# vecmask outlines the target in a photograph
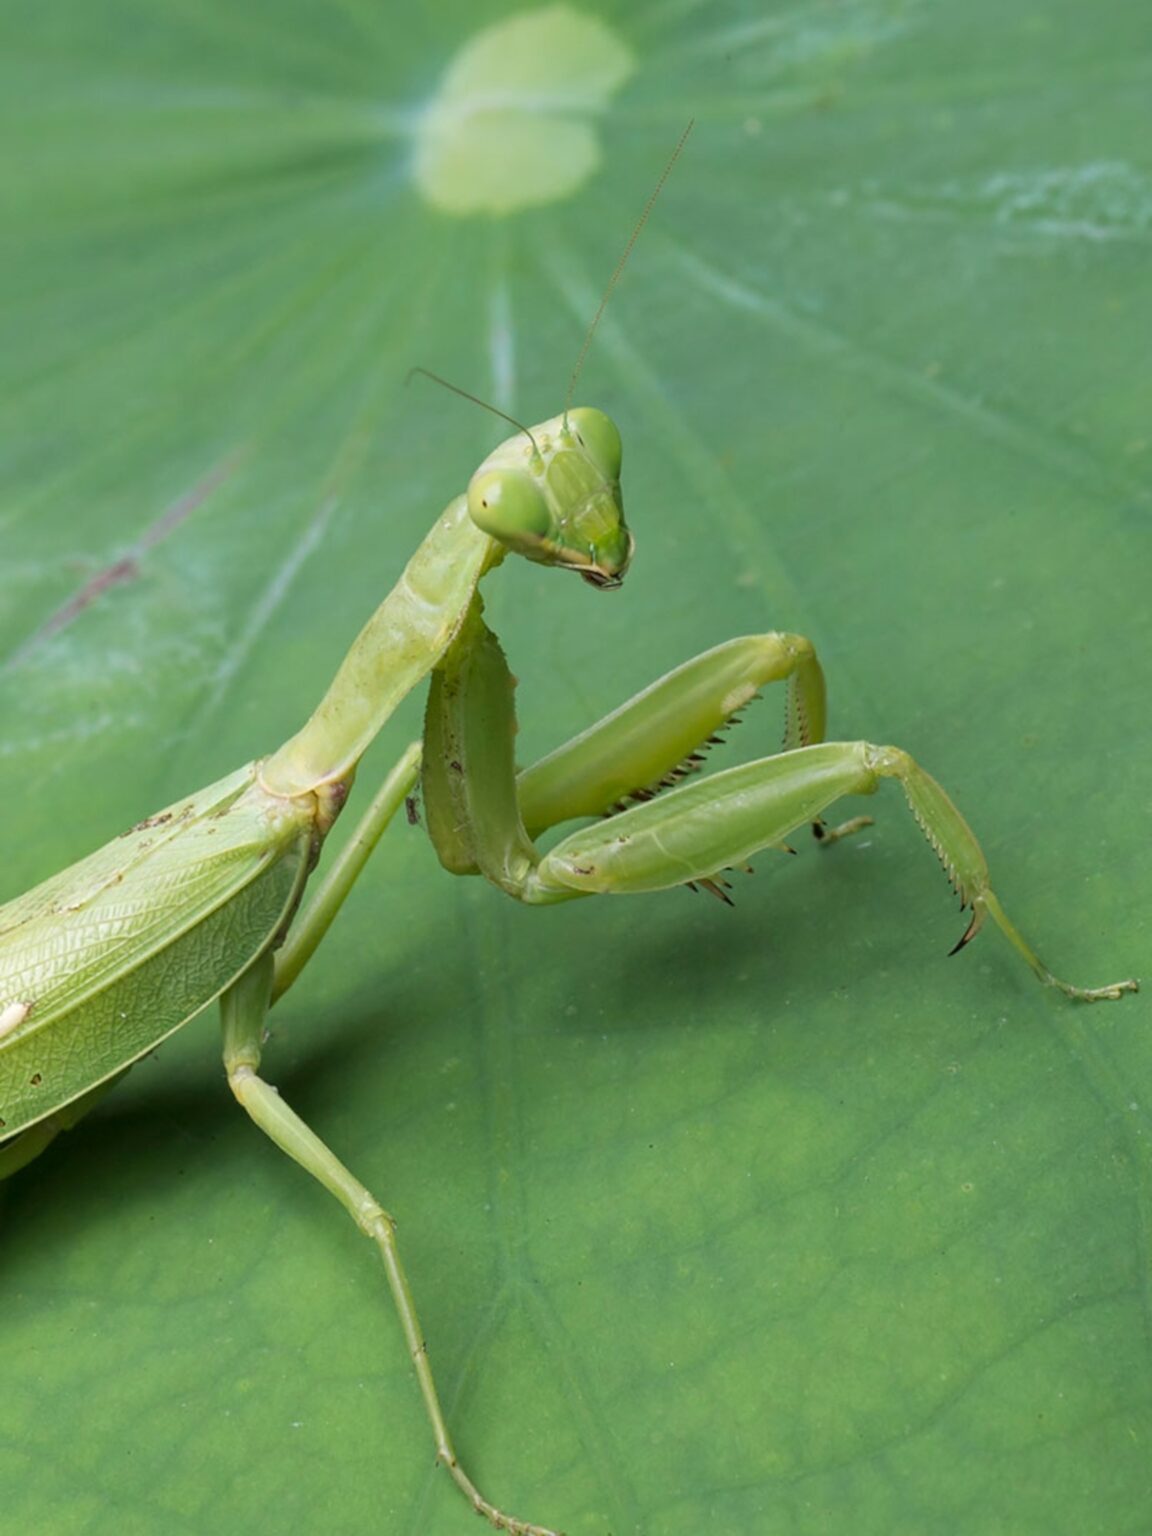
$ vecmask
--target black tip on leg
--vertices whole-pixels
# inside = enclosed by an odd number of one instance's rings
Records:
[[[984,921],[984,908],[974,905],[972,918],[967,928],[961,938],[948,953],[949,957],[956,955],[974,938],[979,931]]]

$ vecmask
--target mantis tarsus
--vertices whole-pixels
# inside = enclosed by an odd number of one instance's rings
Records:
[[[1079,1000],[1115,999],[1137,987],[1131,979],[1088,990],[1056,979],[1004,914],[974,835],[942,788],[897,747],[825,740],[825,683],[811,643],[799,635],[773,633],[734,639],[687,662],[527,770],[515,770],[513,683],[500,645],[485,623],[478,585],[509,553],[577,572],[594,587],[620,587],[633,552],[620,497],[621,439],[612,421],[597,410],[567,407],[562,414],[512,436],[488,457],[433,527],[354,644],[308,724],[279,749],[139,824],[100,850],[0,909],[0,1178],[12,1175],[82,1117],[135,1061],[219,998],[229,1087],[256,1125],[335,1196],[379,1249],[436,1441],[437,1455],[477,1511],[514,1536],[552,1536],[545,1528],[510,1517],[484,1498],[460,1465],[445,1424],[389,1214],[259,1074],[266,1012],[300,975],[393,815],[422,779],[427,827],[443,866],[455,873],[479,873],[524,903],[550,904],[588,895],[656,891],[691,883],[719,890],[722,873],[809,823],[826,844],[855,831],[866,817],[826,828],[821,815],[843,795],[873,793],[885,777],[896,779],[971,917],[958,949],[991,917],[1042,981]],[[300,907],[306,881],[348,796],[362,756],[402,698],[430,676],[424,736],[400,757],[308,905]],[[700,750],[768,683],[788,684],[787,732],[782,753],[708,776],[697,774]],[[534,838],[573,818],[589,822],[541,855]]]

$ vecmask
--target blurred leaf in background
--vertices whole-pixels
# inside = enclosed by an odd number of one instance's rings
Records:
[[[637,558],[624,593],[604,597],[555,572],[501,571],[488,608],[521,680],[522,756],[528,761],[694,651],[741,631],[794,628],[816,640],[831,679],[834,733],[903,745],[951,789],[983,840],[1004,901],[1054,966],[1084,984],[1151,970],[1145,823],[1149,808],[1152,129],[1146,7],[1136,0],[1008,6],[984,0],[849,0],[401,6],[393,0],[4,0],[0,654],[5,896],[14,894],[180,794],[277,745],[305,716],[357,629],[500,430],[488,417],[404,373],[421,363],[532,421],[558,410],[588,320],[632,224],[689,116],[698,127],[599,331],[578,393],[621,421]],[[1147,1001],[1080,1011],[1041,991],[995,933],[948,962],[963,919],[894,792],[869,835],[822,855],[762,859],[731,910],[686,893],[525,912],[479,883],[448,880],[418,829],[394,829],[304,980],[274,1016],[267,1073],[395,1213],[450,1415],[475,1476],[499,1503],[576,1535],[920,1536],[1112,1536],[1149,1527],[1150,1056]],[[207,1019],[145,1061],[87,1123],[0,1191],[0,1527],[55,1536],[297,1531],[453,1534],[476,1528],[432,1452],[377,1263],[354,1229],[234,1110]],[[736,735],[746,756],[775,749],[779,718],[766,703]],[[361,774],[377,776],[419,725],[414,699]]]

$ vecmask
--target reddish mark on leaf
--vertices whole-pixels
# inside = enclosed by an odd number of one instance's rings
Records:
[[[213,467],[185,493],[178,497],[147,527],[127,553],[91,576],[71,598],[53,613],[10,655],[2,670],[9,671],[20,665],[35,650],[68,627],[87,609],[109,590],[139,579],[141,558],[149,551],[165,540],[231,476],[241,461],[243,454],[238,449]]]

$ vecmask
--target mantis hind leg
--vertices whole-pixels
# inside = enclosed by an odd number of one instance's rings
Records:
[[[257,1126],[340,1202],[361,1231],[377,1245],[436,1442],[436,1455],[477,1512],[510,1536],[555,1536],[551,1531],[510,1517],[484,1498],[460,1465],[444,1419],[408,1281],[399,1259],[393,1219],[378,1201],[281,1097],[277,1090],[258,1075],[264,1026],[273,984],[273,959],[265,954],[221,998],[225,1064],[232,1093]]]

